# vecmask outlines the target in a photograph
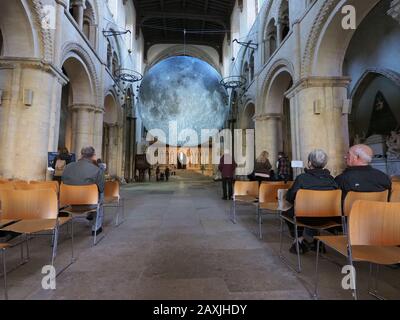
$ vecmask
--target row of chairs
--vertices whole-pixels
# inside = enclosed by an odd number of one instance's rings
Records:
[[[335,237],[317,237],[317,260],[316,265],[318,270],[319,247],[321,242],[341,253],[345,253],[350,244],[359,245],[358,242],[352,242],[350,237],[360,236],[359,233],[355,235],[354,232],[362,232],[368,239],[368,234],[382,234],[382,230],[374,231],[375,228],[381,227],[381,223],[372,219],[384,219],[386,226],[393,229],[383,233],[389,237],[385,247],[379,244],[382,239],[378,238],[376,242],[365,243],[361,245],[370,246],[367,250],[360,250],[358,246],[354,251],[353,255],[346,253],[351,266],[354,261],[368,261],[376,264],[387,265],[400,263],[400,249],[396,246],[400,246],[400,221],[392,221],[394,217],[379,216],[378,212],[394,212],[400,209],[400,182],[393,182],[393,188],[390,197],[388,191],[381,192],[363,193],[349,192],[342,206],[342,194],[341,190],[323,191],[300,190],[297,195],[295,206],[295,217],[289,217],[283,213],[289,208],[283,208],[281,201],[284,196],[286,189],[290,188],[291,184],[277,183],[263,183],[258,187],[256,183],[250,182],[240,182],[234,189],[233,220],[236,224],[236,202],[256,204],[257,208],[260,238],[262,238],[262,217],[260,212],[264,210],[270,213],[278,213],[281,223],[279,256],[286,264],[297,272],[301,272],[301,264],[300,251],[297,231],[299,227],[315,230],[319,233],[334,228],[342,227],[343,235]],[[284,227],[284,220],[294,225],[297,250],[297,269],[293,267],[284,256],[282,251]],[[361,208],[370,214],[363,216],[356,213],[354,218],[349,218],[354,212],[358,212]],[[319,219],[322,223],[301,223],[305,219],[312,220]],[[365,226],[359,222],[359,218],[363,218],[367,221]],[[318,284],[316,281],[315,292],[315,297],[318,297]],[[368,290],[372,294],[378,296],[374,290]],[[368,252],[373,243],[375,244],[375,248]],[[355,290],[354,292],[354,298],[358,298]],[[359,229],[363,227],[369,227],[369,229]]]
[[[260,183],[256,181],[248,182],[250,181],[237,181],[234,186],[234,190],[232,214],[232,220],[236,225],[236,209],[238,204],[242,204],[249,205],[247,204],[255,205],[256,209],[256,214],[259,226],[259,236],[262,240],[262,212],[271,213],[279,213],[279,211],[283,209],[279,200],[279,190],[288,190],[293,184],[293,182],[264,182]]]
[[[69,224],[71,241],[71,262],[57,274],[59,274],[74,262],[74,223],[77,219],[84,218],[91,213],[95,215],[95,224],[98,219],[100,206],[109,207],[118,207],[115,223],[118,227],[125,219],[124,200],[120,196],[119,183],[108,181],[105,186],[105,195],[104,204],[99,203],[99,193],[96,185],[82,186],[70,186],[63,184],[59,186],[57,182],[37,183],[10,183],[0,184],[0,200],[1,204],[0,225],[0,231],[12,232],[21,235],[17,238],[22,240],[13,245],[9,243],[0,244],[3,258],[5,296],[7,300],[7,277],[5,251],[11,247],[21,244],[21,258],[23,254],[22,247],[25,243],[27,250],[27,257],[29,261],[29,251],[28,240],[35,235],[45,232],[52,236],[52,247],[51,264],[54,265],[57,249],[59,230],[62,226]],[[93,241],[93,245],[98,244],[96,232]]]
[[[54,190],[59,197],[61,202],[60,205],[62,207],[64,202],[65,203],[71,200],[69,199],[65,199],[65,191],[62,196],[60,193],[60,184],[56,181],[33,181],[29,182],[21,181],[5,181],[4,183],[0,183],[0,190],[29,190],[46,189],[50,189]],[[104,199],[103,203],[104,207],[113,207],[122,208],[122,214],[124,218],[124,199],[120,195],[120,185],[118,181],[106,181],[105,186],[104,195]],[[123,221],[120,216],[120,212],[118,209],[115,222],[116,226],[117,226]],[[0,201],[0,215],[1,213],[1,199]],[[90,199],[90,194],[88,196]]]

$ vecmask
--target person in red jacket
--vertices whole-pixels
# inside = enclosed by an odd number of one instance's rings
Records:
[[[222,178],[223,196],[222,200],[231,200],[233,196],[233,182],[237,165],[231,155],[227,153],[226,153],[220,158],[219,171],[221,172]]]

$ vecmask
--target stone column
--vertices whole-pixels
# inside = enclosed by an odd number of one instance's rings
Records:
[[[266,114],[256,117],[256,157],[258,157],[263,151],[267,151],[269,154],[269,159],[274,169],[276,166],[276,161],[282,145],[281,123],[282,119],[281,114],[273,114]]]
[[[54,60],[53,60],[55,65],[60,65],[61,61],[61,52],[62,40],[62,36],[64,21],[64,11],[68,8],[69,8],[67,0],[56,0],[56,29],[53,31],[55,32],[54,39]]]
[[[37,61],[21,61],[18,59],[0,62],[0,85],[3,91],[3,99],[0,108],[0,176],[30,180],[42,180],[46,178],[47,166],[47,154],[56,130],[54,125],[55,120],[52,116],[54,99],[61,86],[59,74],[50,65]]]
[[[107,164],[108,168],[108,171],[111,176],[113,176],[117,175],[118,171],[117,163],[118,157],[118,148],[116,143],[118,138],[118,126],[115,124],[111,124],[107,127],[109,127],[109,141],[108,150],[106,150],[107,154],[108,154],[107,158],[109,163]]]
[[[73,133],[72,131],[74,145],[73,145],[74,151],[78,157],[83,146],[93,146],[94,142],[94,136],[92,127],[94,122],[93,120],[95,107],[90,105],[80,104],[76,104],[71,107],[73,114]]]
[[[74,18],[76,21],[81,31],[83,28],[84,15],[85,5],[85,0],[73,0],[71,1],[73,8],[73,12]]]
[[[94,140],[93,145],[99,158],[102,154],[102,148],[103,128],[103,115],[104,113],[102,109],[96,109],[94,112],[94,121],[93,138]]]
[[[281,44],[283,39],[282,38],[282,23],[281,19],[278,19],[276,27],[277,29],[277,49]]]
[[[348,130],[348,115],[344,107],[347,103],[347,87],[350,81],[350,78],[332,77],[311,77],[302,80],[295,87],[291,89],[287,96],[291,100],[292,124],[293,157],[307,164],[308,154],[315,149],[322,149],[327,152],[329,159],[328,167],[334,176],[342,172],[345,165],[343,158],[349,145]]]

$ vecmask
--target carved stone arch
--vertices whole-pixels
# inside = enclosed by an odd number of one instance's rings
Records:
[[[115,125],[120,125],[123,121],[123,111],[121,107],[121,105],[118,98],[118,94],[116,92],[115,88],[111,87],[109,89],[105,91],[104,98],[104,104],[108,98],[112,97],[113,106],[112,104],[111,107],[115,107],[114,109],[106,110],[107,106],[105,104],[104,109],[104,122]],[[109,112],[114,113],[116,114],[109,114]],[[110,117],[111,115],[111,120],[106,117]]]
[[[274,18],[274,13],[273,15],[271,8],[272,10],[273,1],[269,1],[267,5],[263,14],[264,14],[262,21],[262,22],[260,25],[262,29],[260,33],[260,34],[262,38],[261,40],[263,40],[265,36],[265,31],[271,19]]]
[[[327,0],[321,8],[316,17],[313,23],[306,45],[304,53],[302,60],[301,73],[302,78],[311,72],[312,62],[314,58],[314,55],[320,33],[323,27],[327,21],[330,14],[340,0]]]
[[[368,68],[363,74],[357,82],[354,87],[351,93],[350,92],[350,96],[352,100],[356,98],[356,93],[363,89],[361,84],[365,84],[368,77],[370,77],[374,75],[381,75],[387,78],[392,81],[398,86],[400,87],[400,74],[392,70],[383,68]]]
[[[272,65],[269,71],[264,78],[262,87],[260,91],[261,95],[265,96],[267,90],[275,75],[283,71],[287,71],[292,77],[293,79],[295,73],[293,64],[289,61],[285,59],[279,59]]]
[[[351,5],[355,7],[357,14],[357,27],[361,24],[372,9],[378,4],[380,0],[365,0],[361,1],[353,0],[327,0],[321,8],[314,22],[308,39],[306,44],[306,48],[302,60],[302,67],[301,74],[303,78],[308,75],[325,76],[342,76],[343,62],[347,48],[357,29],[355,30],[346,30],[341,27],[342,19],[341,8],[346,5]]]
[[[79,56],[85,64],[88,69],[91,80],[93,85],[96,103],[97,103],[97,106],[103,106],[102,96],[100,94],[101,90],[100,89],[100,80],[97,72],[96,67],[91,57],[81,45],[73,42],[69,42],[64,45],[62,49],[61,60],[61,64],[60,68],[68,57],[68,55],[72,52]]]
[[[45,61],[51,62],[53,58],[53,41],[52,30],[43,28],[42,22],[45,20],[45,8],[41,0],[29,0],[27,2],[33,14],[34,22],[39,36],[42,56]]]
[[[94,25],[98,25],[99,23],[98,5],[96,0],[86,0],[86,5],[90,4],[89,5],[92,9],[91,15],[92,21]]]
[[[251,107],[254,109],[252,113],[253,113],[252,119],[251,120],[254,122],[254,118],[256,114],[256,105],[253,99],[249,97],[243,105],[244,106],[241,111],[241,117],[240,115],[241,123],[241,128],[244,129],[250,129],[248,128],[244,128],[245,124],[246,121],[246,123],[249,121],[248,116],[250,112],[249,111]],[[252,128],[253,130],[254,128],[254,124],[253,124]]]
[[[208,53],[199,48],[190,45],[185,47],[182,45],[175,45],[163,50],[152,59],[147,65],[144,74],[151,68],[158,63],[170,57],[175,56],[183,55],[183,54],[197,58],[202,60],[206,62],[216,69],[218,73],[222,74],[221,68],[212,58]]]
[[[260,100],[258,100],[262,102],[258,105],[258,110],[257,114],[270,113],[277,113],[281,114],[283,110],[272,110],[272,108],[279,108],[282,106],[272,105],[271,110],[267,110],[269,107],[269,103],[272,97],[284,95],[285,91],[280,91],[279,94],[272,92],[277,84],[282,82],[282,75],[287,74],[293,84],[294,74],[294,69],[292,64],[286,60],[281,59],[274,64],[265,78],[262,89],[261,94]],[[290,81],[286,80],[286,84],[289,85]],[[278,86],[282,87],[283,83]],[[286,90],[290,88],[285,88]]]

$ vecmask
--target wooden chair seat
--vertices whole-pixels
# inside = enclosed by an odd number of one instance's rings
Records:
[[[32,220],[22,220],[6,227],[0,230],[2,231],[6,231],[24,234],[32,234],[45,231],[53,231],[56,226],[56,219],[36,219]],[[59,224],[60,226],[65,224],[72,219],[68,217],[59,218]]]
[[[18,220],[6,219],[0,219],[0,228],[2,228],[17,221]]]
[[[277,212],[280,211],[279,204],[278,202],[268,202],[264,203],[260,203],[259,208],[262,210]]]
[[[353,260],[359,262],[371,262],[375,264],[384,265],[392,265],[400,263],[400,247],[392,246],[352,246]],[[329,247],[346,257],[348,257],[347,247],[348,245],[348,241],[347,236],[323,236],[315,238]]]
[[[303,223],[300,218],[298,218],[296,223],[298,227],[309,228],[309,229],[320,230],[325,230],[336,227],[341,227],[342,225],[343,224],[333,221],[325,221],[322,223],[311,224],[307,223]],[[288,221],[293,224],[295,224],[295,222],[294,218],[290,217],[286,212],[283,212],[281,216],[283,219]]]
[[[242,196],[235,196],[234,199],[237,203],[238,202],[253,203],[258,201],[258,199],[256,197],[245,195]]]
[[[0,249],[5,249],[9,247],[9,244],[5,243],[0,243]]]
[[[93,213],[95,213],[97,209],[97,207],[89,206],[69,206],[71,207],[64,208],[60,210],[60,213],[66,213],[70,215],[83,215]]]

